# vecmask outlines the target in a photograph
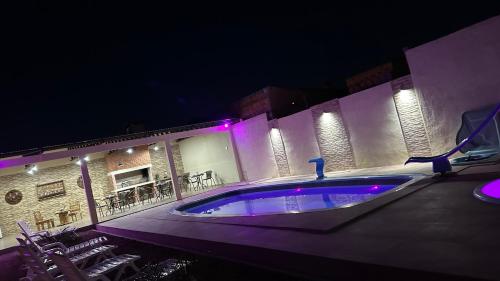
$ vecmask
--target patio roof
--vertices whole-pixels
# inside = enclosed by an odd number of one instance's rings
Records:
[[[240,121],[234,117],[229,119],[219,120],[173,127],[136,133],[115,136],[82,141],[71,143],[35,148],[2,153],[0,153],[0,159],[19,156],[29,156],[41,154],[48,151],[65,150],[70,150],[75,149],[95,146],[103,144],[115,143],[137,139],[164,135],[197,129],[209,128],[222,125],[226,123],[232,124]]]

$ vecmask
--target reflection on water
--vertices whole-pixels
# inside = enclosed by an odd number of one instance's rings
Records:
[[[383,193],[394,188],[396,185],[360,185],[358,186],[313,187],[297,187],[285,189],[268,191],[259,191],[231,196],[205,203],[185,210],[184,213],[212,215],[246,215],[250,216],[266,214],[285,213],[296,213],[313,210],[344,207],[366,201],[378,196]]]

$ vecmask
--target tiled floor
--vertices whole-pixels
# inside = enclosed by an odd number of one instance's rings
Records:
[[[431,277],[435,280],[450,280],[471,278],[500,279],[500,268],[494,265],[500,258],[500,245],[495,237],[500,236],[500,229],[497,225],[499,206],[482,202],[472,197],[472,190],[478,185],[500,177],[500,165],[458,167],[450,176],[429,178],[422,182],[426,187],[388,204],[331,231],[323,232],[294,231],[272,227],[255,227],[236,223],[231,225],[205,221],[183,220],[168,214],[169,209],[184,202],[188,202],[216,193],[242,187],[225,187],[200,195],[97,225],[99,230],[184,250],[222,257],[268,268],[326,279],[336,278],[337,280],[368,279],[375,274],[392,274],[397,271],[408,280],[422,280]],[[411,173],[420,173],[431,175],[430,165],[413,165],[406,167],[398,166],[333,173],[326,175],[332,177]],[[273,179],[251,184],[287,182],[315,178],[313,176]]]

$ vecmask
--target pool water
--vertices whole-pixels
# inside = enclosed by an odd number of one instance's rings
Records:
[[[384,193],[393,189],[402,183],[392,184],[382,184],[326,186],[315,187],[296,185],[283,188],[273,189],[256,189],[251,192],[236,193],[229,196],[222,196],[200,202],[196,204],[188,204],[178,209],[182,214],[186,214],[206,216],[250,216],[285,213],[298,213],[324,209],[347,207],[355,205],[372,199],[379,196]]]

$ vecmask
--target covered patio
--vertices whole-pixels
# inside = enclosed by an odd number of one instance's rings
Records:
[[[241,182],[242,176],[230,126],[235,120],[224,120],[162,130],[95,140],[54,147],[49,147],[36,151],[25,151],[3,156],[0,160],[0,185],[6,188],[6,201],[0,204],[0,212],[4,214],[0,220],[0,228],[3,234],[0,240],[0,248],[6,248],[18,245],[14,238],[20,233],[16,221],[21,220],[29,222],[35,230],[59,231],[68,227],[84,227],[154,207],[226,185]]]

